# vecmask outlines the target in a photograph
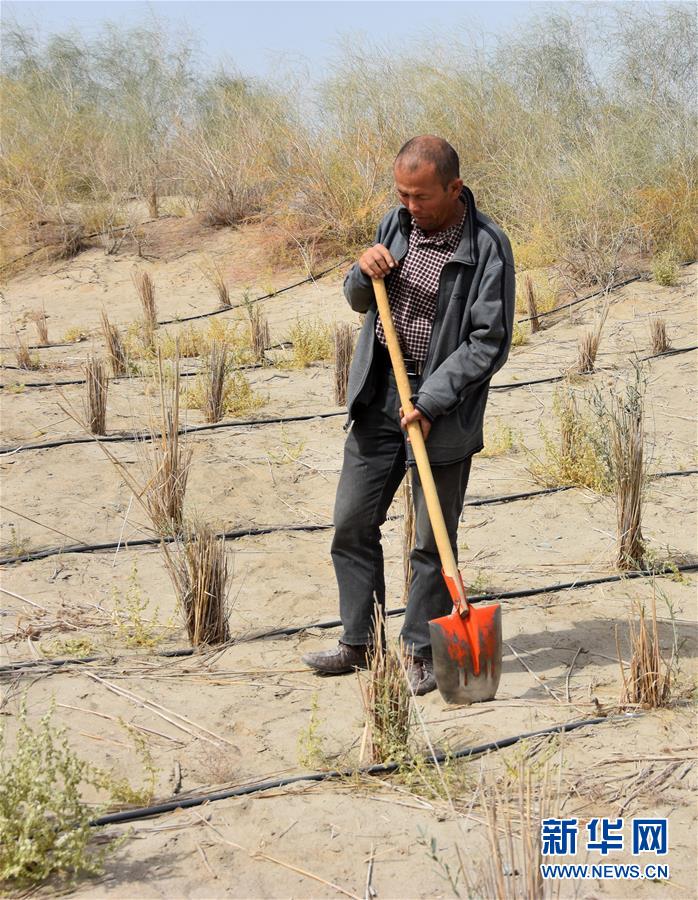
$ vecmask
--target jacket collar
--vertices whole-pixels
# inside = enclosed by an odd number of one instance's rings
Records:
[[[467,212],[463,226],[463,232],[459,243],[454,252],[452,260],[469,265],[475,265],[477,258],[477,248],[476,219],[477,211],[472,191],[464,185],[460,196],[465,204]],[[398,219],[400,230],[407,240],[412,229],[410,212],[401,204],[398,210]]]

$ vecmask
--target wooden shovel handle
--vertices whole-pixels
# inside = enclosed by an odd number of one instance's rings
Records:
[[[445,577],[455,606],[462,615],[467,615],[468,606],[461,578],[453,553],[426,449],[420,423],[416,421],[409,424],[407,429],[417,466],[431,524]],[[372,279],[378,310],[382,324],[404,414],[412,412],[415,408],[410,399],[412,392],[397,334],[395,330],[385,285],[383,279]]]

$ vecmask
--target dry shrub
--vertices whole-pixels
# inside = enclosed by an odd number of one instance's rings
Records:
[[[698,251],[698,190],[692,173],[673,171],[663,173],[664,184],[660,183],[651,187],[644,187],[637,192],[636,209],[636,220],[640,228],[645,245],[649,248],[671,249],[676,257],[682,260],[689,261],[696,258]]]
[[[230,308],[231,304],[228,287],[222,270],[218,262],[210,257],[206,257],[201,267],[201,271],[216,291],[219,301],[220,308]]]
[[[109,379],[105,362],[88,355],[85,367],[86,384],[85,415],[88,429],[92,434],[101,435],[106,434],[106,413]]]
[[[671,695],[673,659],[667,663],[662,656],[660,648],[656,612],[656,592],[653,590],[651,613],[651,625],[648,630],[645,605],[633,603],[633,611],[636,612],[637,622],[629,617],[629,636],[631,651],[630,665],[627,674],[618,643],[618,635],[616,629],[616,641],[623,686],[620,702],[622,706],[629,704],[638,705],[647,709],[654,709],[668,705]]]
[[[31,315],[31,320],[35,323],[38,339],[39,346],[48,346],[49,344],[48,327],[45,306],[40,309],[34,310]]]
[[[615,398],[612,414],[611,429],[611,439],[616,499],[617,523],[617,565],[622,571],[643,567],[645,546],[641,528],[643,496],[646,482],[646,474],[644,462],[644,388],[640,368],[635,368],[635,382],[629,385],[624,398]]]
[[[416,539],[416,525],[413,496],[413,469],[409,467],[403,482],[402,491],[404,513],[403,532],[403,603],[407,603],[407,598],[412,578],[412,570],[411,553],[414,548]]]
[[[349,372],[354,346],[354,329],[346,323],[341,323],[335,326],[334,332],[335,392],[335,401],[338,406],[345,407],[347,400],[347,391]]]
[[[547,762],[540,773],[531,762],[521,758],[511,776],[499,787],[490,775],[483,790],[483,804],[487,818],[487,831],[489,850],[485,855],[485,861],[478,864],[474,875],[463,866],[469,897],[484,897],[499,900],[547,900],[559,896],[560,884],[552,880],[544,880],[540,868],[542,862],[541,823],[544,818],[559,816],[560,786],[553,783],[553,778]]]
[[[403,762],[409,760],[409,742],[412,724],[411,691],[405,674],[406,654],[402,643],[396,648],[386,646],[384,638],[385,624],[382,610],[376,607],[373,626],[374,641],[368,657],[368,671],[366,676],[358,675],[364,709],[365,725],[360,756],[362,765],[366,759],[371,763],[381,763],[391,761]]]
[[[175,590],[180,611],[183,616],[191,646],[224,644],[229,639],[228,570],[224,538],[218,537],[208,525],[199,523],[187,528],[173,550],[162,544],[168,571]]]
[[[126,354],[121,334],[117,326],[110,323],[106,311],[103,309],[101,313],[102,328],[113,377],[124,376],[127,372],[127,365]]]
[[[538,316],[537,294],[532,277],[528,273],[524,280],[524,286],[528,316],[530,320],[530,329],[532,334],[537,333],[540,329],[540,322]]]
[[[38,355],[32,356],[26,342],[16,335],[16,341],[15,356],[18,367],[25,370],[34,370],[39,368],[40,364]]]
[[[250,343],[254,360],[257,363],[263,363],[265,359],[265,351],[269,346],[271,342],[269,325],[259,306],[247,302],[246,307],[250,325]]]
[[[137,269],[132,276],[134,284],[137,290],[142,307],[144,316],[143,323],[145,327],[146,343],[149,346],[153,346],[155,341],[155,332],[157,328],[157,309],[156,305],[154,284],[150,275],[147,271],[141,269]]]
[[[83,224],[65,221],[49,221],[42,219],[30,225],[30,235],[32,243],[36,246],[49,248],[50,254],[58,259],[71,259],[80,253],[86,246],[84,238],[86,233]]]
[[[665,353],[671,346],[668,339],[666,326],[666,322],[663,318],[657,317],[652,317],[649,324],[652,353],[657,354]]]
[[[608,302],[605,302],[602,310],[596,321],[594,327],[588,331],[580,338],[578,348],[578,359],[576,369],[577,374],[589,374],[594,372],[595,368],[595,363],[600,343],[601,335],[608,313]]]

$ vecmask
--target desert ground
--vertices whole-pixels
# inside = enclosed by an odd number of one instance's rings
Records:
[[[228,415],[223,428],[187,435],[193,456],[186,510],[224,531],[264,530],[229,540],[231,645],[183,656],[161,655],[188,645],[159,546],[130,546],[153,531],[122,477],[94,440],[36,449],[27,446],[86,436],[65,410],[82,410],[84,384],[45,384],[82,379],[87,353],[104,353],[100,312],[124,327],[141,314],[131,275],[136,264],[152,274],[160,319],[183,318],[216,309],[215,295],[199,268],[205,256],[217,259],[230,286],[233,305],[302,280],[306,271],[272,265],[254,228],[211,230],[171,218],[150,227],[145,260],[126,248],[111,256],[96,246],[69,260],[34,263],[3,285],[2,360],[2,714],[10,753],[22,696],[32,723],[51,707],[78,755],[139,787],[146,783],[144,744],[154,782],[151,803],[312,771],[357,767],[364,725],[359,675],[321,679],[302,666],[301,653],[333,644],[339,629],[313,627],[337,617],[336,591],[329,553],[333,500],[341,463],[344,416],[335,402],[331,359],[298,370],[283,364],[290,350],[269,351],[269,365],[244,371],[252,387],[268,400],[239,425]],[[559,897],[693,898],[696,882],[696,573],[678,569],[696,563],[696,351],[646,359],[646,451],[650,473],[689,472],[648,480],[642,530],[653,560],[674,563],[674,573],[576,586],[577,582],[615,576],[616,514],[613,498],[582,488],[478,506],[475,502],[542,489],[528,470],[543,447],[542,426],[554,434],[553,395],[559,382],[523,383],[558,376],[576,362],[578,337],[593,323],[601,301],[592,299],[546,319],[546,326],[513,351],[494,381],[486,413],[486,435],[512,428],[511,447],[475,457],[459,537],[459,565],[472,595],[543,589],[532,596],[502,598],[505,661],[497,699],[470,707],[448,707],[437,691],[415,701],[414,748],[451,752],[578,720],[603,719],[567,734],[533,738],[492,753],[394,774],[307,781],[105,828],[94,837],[125,835],[97,877],[82,877],[67,890],[76,897],[418,897],[487,896],[479,871],[491,857],[487,822],[488,784],[516,788],[518,766],[527,766],[536,782],[546,763],[553,768],[561,814],[584,823],[594,817],[668,817],[670,879],[661,881],[579,880],[558,884]],[[649,316],[661,315],[676,350],[696,346],[696,265],[682,267],[676,287],[660,287],[647,277],[612,291],[595,373],[575,382],[575,389],[622,390],[633,374],[633,359],[650,355]],[[629,659],[628,621],[635,601],[649,607],[654,593],[662,655],[674,658],[671,702],[659,711],[620,705],[623,685],[617,651]],[[259,302],[275,344],[285,340],[297,319],[361,324],[341,294],[346,262],[327,275]],[[158,402],[151,378],[127,376],[110,384],[107,434],[143,429]],[[399,493],[383,532],[389,610],[403,606],[403,500]],[[30,312],[44,304],[52,346],[38,350],[40,369],[17,371],[12,347],[17,337],[36,343]],[[104,445],[135,472],[140,464],[135,441]],[[576,862],[633,862],[628,848],[605,857],[580,851]],[[129,616],[140,616],[151,643],[135,647]],[[60,548],[118,540],[118,549],[80,553]],[[263,638],[263,632],[299,625],[297,634]],[[59,550],[38,560],[12,561],[47,547]],[[243,309],[231,309],[215,319],[245,322]],[[189,427],[203,422],[197,409],[182,412]],[[69,330],[85,332],[85,341],[65,343]],[[398,634],[401,617],[388,618],[389,635]],[[202,361],[186,359],[182,371],[194,371]],[[162,326],[173,336],[187,324]],[[516,802],[509,801],[517,834]],[[98,659],[80,664],[79,652]]]

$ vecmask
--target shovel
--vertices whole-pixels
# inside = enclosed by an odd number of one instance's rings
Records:
[[[499,604],[474,607],[468,603],[463,582],[454,557],[429,461],[420,423],[412,422],[407,427],[442,567],[442,574],[455,607],[452,613],[429,622],[435,676],[440,693],[447,703],[464,704],[494,699],[500,679],[502,659],[501,609]],[[383,279],[371,279],[404,414],[415,410],[410,398],[412,393],[397,335],[394,327],[385,285]]]

